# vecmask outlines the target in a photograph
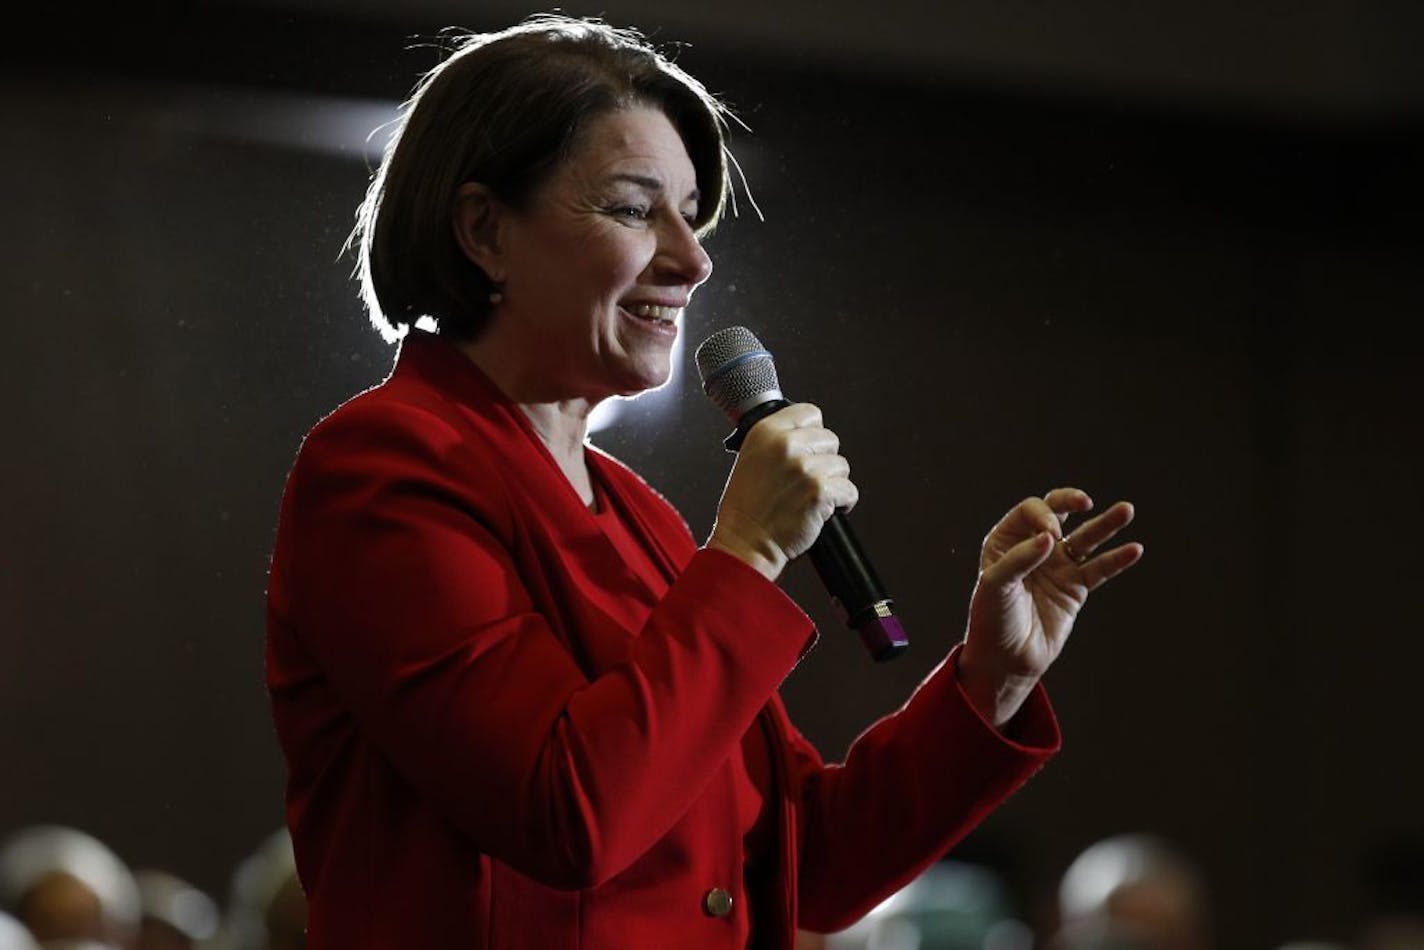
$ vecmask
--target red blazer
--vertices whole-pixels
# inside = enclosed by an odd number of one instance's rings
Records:
[[[791,946],[796,926],[825,931],[846,927],[936,859],[1043,764],[1060,741],[1051,710],[1040,690],[1015,720],[1012,742],[979,718],[957,687],[952,654],[901,709],[860,736],[843,764],[827,765],[789,723],[775,690],[815,637],[810,620],[775,586],[730,556],[698,548],[680,516],[635,474],[595,451],[588,458],[669,580],[660,597],[630,572],[521,414],[459,350],[435,336],[411,334],[388,381],[350,401],[317,425],[303,443],[284,495],[268,591],[268,688],[288,770],[287,817],[309,906],[311,948],[506,948]],[[759,729],[773,760],[763,797],[774,808],[778,853],[762,856],[766,871],[747,885],[731,768],[752,728]],[[748,903],[755,908],[756,940],[747,935]]]

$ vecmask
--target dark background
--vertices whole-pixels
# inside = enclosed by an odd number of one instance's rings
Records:
[[[734,106],[753,130],[733,139],[765,221],[743,207],[708,243],[718,269],[689,314],[689,342],[727,323],[750,325],[776,354],[788,394],[821,403],[854,463],[863,498],[854,522],[906,616],[915,648],[896,664],[875,667],[832,615],[809,567],[797,564],[784,584],[823,625],[822,643],[785,684],[795,719],[829,758],[900,701],[960,636],[982,534],[1015,501],[1063,483],[1137,503],[1146,561],[1091,602],[1048,684],[1066,733],[1065,752],[967,842],[962,855],[996,863],[1039,921],[1058,875],[1081,848],[1106,834],[1145,829],[1174,839],[1208,874],[1221,947],[1272,947],[1292,937],[1350,939],[1373,904],[1366,878],[1376,853],[1424,834],[1417,672],[1424,658],[1417,563],[1423,547],[1415,323],[1423,313],[1424,12],[1408,2],[1053,4],[1023,0],[932,5],[880,3],[566,6],[689,44],[679,60]],[[225,897],[231,868],[281,821],[281,764],[262,689],[263,589],[279,494],[301,436],[325,411],[386,374],[394,354],[364,322],[342,248],[381,139],[364,142],[438,56],[427,44],[446,25],[497,29],[535,10],[508,4],[340,4],[311,1],[286,5],[174,3],[106,12],[64,7],[10,33],[0,96],[0,193],[8,235],[0,277],[8,355],[0,646],[0,832],[45,820],[91,831],[136,866],[162,865]],[[728,425],[690,382],[686,364],[666,390],[629,404],[594,440],[638,469],[705,535],[729,461],[718,444]]]

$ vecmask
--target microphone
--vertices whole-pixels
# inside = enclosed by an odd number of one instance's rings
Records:
[[[893,611],[893,602],[856,539],[844,513],[837,509],[827,521],[808,552],[813,565],[848,626],[855,629],[875,662],[891,660],[908,649],[908,638]],[[790,404],[781,391],[772,356],[752,332],[735,325],[716,332],[701,342],[694,355],[704,390],[737,427],[722,443],[728,451],[736,454],[750,429],[762,418]]]

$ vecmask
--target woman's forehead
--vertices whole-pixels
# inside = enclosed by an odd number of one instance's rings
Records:
[[[591,121],[581,134],[568,163],[576,177],[598,183],[621,181],[632,185],[666,190],[679,200],[697,191],[695,169],[681,136],[664,113],[653,108],[639,107],[604,114]]]

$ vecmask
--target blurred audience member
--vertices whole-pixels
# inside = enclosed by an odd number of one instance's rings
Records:
[[[139,889],[142,914],[136,950],[194,950],[216,933],[219,915],[216,904],[210,897],[192,885],[165,871],[145,868],[135,873]]]
[[[844,931],[828,936],[826,950],[1030,950],[1033,936],[1028,926],[1015,918],[1009,891],[994,870],[979,865],[945,859],[932,866],[869,913],[862,921]]]
[[[307,910],[305,897],[298,879],[290,835],[283,827],[270,835],[255,852],[240,864],[234,873],[229,905],[217,946],[224,950],[304,950]]]
[[[1206,891],[1196,867],[1179,850],[1161,838],[1143,834],[1125,834],[1100,840],[1083,851],[1072,863],[1061,880],[1059,891],[1060,928],[1050,946],[1055,950],[1205,950],[1209,945]]]
[[[15,916],[44,947],[129,947],[136,936],[140,912],[138,888],[130,869],[105,845],[85,832],[62,826],[44,825],[20,829],[0,846],[0,908]]]
[[[41,950],[29,931],[18,920],[6,913],[0,911],[0,950]]]

